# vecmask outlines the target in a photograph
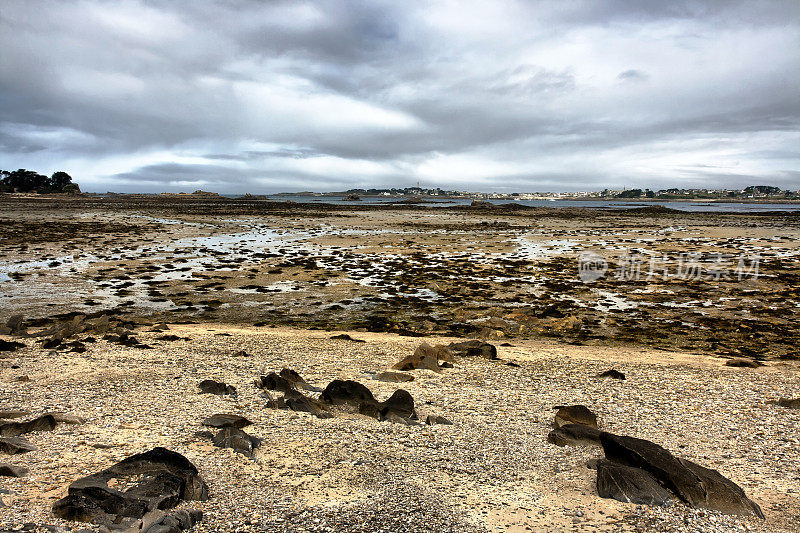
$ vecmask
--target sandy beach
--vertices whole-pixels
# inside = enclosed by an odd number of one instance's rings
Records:
[[[37,450],[0,458],[0,462],[29,468],[27,476],[0,480],[0,530],[97,531],[99,526],[56,518],[51,507],[75,480],[160,445],[192,461],[209,488],[209,499],[178,504],[204,513],[193,531],[794,531],[800,521],[799,411],[771,403],[800,391],[797,357],[800,219],[792,215],[698,214],[655,209],[615,212],[563,209],[439,208],[344,208],[207,201],[169,202],[73,199],[0,201],[0,324],[11,324],[0,338],[23,346],[0,353],[0,410],[27,412],[19,420],[53,412],[80,418],[25,436]],[[666,506],[628,504],[598,496],[592,460],[604,456],[600,446],[558,446],[548,441],[557,405],[585,405],[598,415],[600,431],[646,439],[719,473],[740,486],[766,517],[762,520],[689,507],[678,501]],[[275,409],[255,381],[285,368],[293,369],[319,392],[333,380],[354,380],[368,387],[380,402],[402,388],[413,397],[418,424],[393,423],[350,411],[326,419],[291,409]],[[424,344],[445,345],[475,338],[496,346],[498,359],[456,356],[450,368],[408,370],[413,381],[398,383],[375,378]],[[201,422],[217,412],[241,415],[253,423],[244,430],[261,441],[251,457],[212,444]],[[590,282],[580,279],[579,256],[588,251],[607,261],[606,275]],[[659,268],[645,278],[631,275],[631,255],[646,253]],[[208,378],[236,387],[237,395],[201,394],[197,385]],[[738,263],[742,255],[759,257],[758,275]],[[441,416],[453,424],[425,425],[427,415]],[[625,380],[597,377],[610,368],[623,373]],[[685,253],[697,254],[690,273]],[[360,342],[330,338],[343,332]]]

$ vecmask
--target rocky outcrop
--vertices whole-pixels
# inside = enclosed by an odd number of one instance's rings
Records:
[[[691,507],[712,509],[724,513],[765,518],[760,507],[748,498],[740,487],[714,470],[708,469],[687,460],[678,458],[659,445],[643,439],[615,435],[604,432],[599,436],[606,458],[612,462],[647,472],[664,487],[672,492],[682,501]]]
[[[100,524],[117,528],[130,526],[150,512],[169,509],[186,500],[208,500],[208,488],[193,464],[182,455],[168,449],[157,447],[150,451],[134,455],[102,471],[77,480],[70,484],[67,496],[53,503],[53,512],[58,518]],[[113,478],[116,486],[128,486],[124,491],[108,486]]]

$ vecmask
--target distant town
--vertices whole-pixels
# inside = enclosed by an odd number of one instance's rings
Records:
[[[598,200],[621,199],[660,200],[666,201],[675,200],[714,200],[718,201],[765,200],[783,201],[788,200],[800,200],[800,190],[784,190],[778,187],[763,185],[754,185],[741,189],[682,189],[674,188],[657,190],[643,189],[605,189],[601,191],[563,192],[538,192],[488,193],[447,190],[436,188],[412,187],[384,189],[352,189],[336,192],[312,192],[284,193],[279,196],[339,196],[355,198],[360,197],[433,198],[498,199],[521,200]]]

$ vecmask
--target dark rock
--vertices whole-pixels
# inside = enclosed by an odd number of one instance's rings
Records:
[[[61,341],[60,340],[55,338],[45,340],[42,344],[42,348],[47,349],[54,349],[60,346],[61,345]]]
[[[664,489],[654,477],[645,470],[602,460],[597,463],[597,480],[596,485],[599,496],[606,498],[610,498],[627,503],[663,506],[672,501],[673,497],[668,491]]]
[[[14,351],[20,348],[24,348],[25,344],[20,342],[12,341],[7,341],[0,338],[0,351]]]
[[[0,476],[11,477],[17,477],[15,478],[24,477],[29,472],[29,468],[4,463],[0,463]]]
[[[213,442],[215,446],[225,448],[232,448],[233,450],[246,456],[252,458],[255,448],[257,448],[260,442],[258,438],[249,435],[237,427],[224,427],[213,438]]]
[[[6,438],[0,437],[0,452],[10,455],[20,454],[35,451],[37,448],[25,439],[21,437],[14,437]]]
[[[202,421],[202,425],[219,428],[230,427],[242,428],[252,424],[252,422],[242,416],[231,414],[216,414]]]
[[[660,446],[647,440],[624,436],[615,435],[604,432],[599,436],[607,459],[617,463],[647,470],[666,487],[671,490],[683,501],[691,506],[696,507],[705,501],[705,493],[700,479],[683,465],[680,461],[669,452]]]
[[[595,377],[602,378],[609,378],[614,379],[625,380],[626,378],[625,374],[615,369],[611,369],[600,373]]]
[[[496,347],[489,343],[478,340],[471,340],[457,343],[453,343],[448,346],[449,350],[460,356],[474,356],[481,357],[492,360],[498,359]]]
[[[236,396],[237,394],[236,388],[223,382],[219,382],[209,379],[201,381],[198,385],[202,393],[221,395],[231,395]]]
[[[415,425],[408,419],[400,416],[394,413],[389,413],[388,416],[382,418],[382,421],[404,425]]]
[[[10,329],[12,334],[16,334],[25,329],[24,322],[24,315],[19,314],[11,316],[6,323],[6,327]]]
[[[706,494],[703,507],[727,514],[746,516],[754,516],[764,519],[763,513],[758,505],[747,497],[744,491],[735,483],[721,475],[718,471],[706,468],[686,459],[679,459],[681,463],[696,475],[701,481]]]
[[[782,407],[796,409],[800,409],[800,398],[794,399],[786,398],[782,397],[778,399],[780,400],[769,402]]]
[[[364,343],[367,342],[361,339],[356,339],[347,334],[339,334],[330,337],[331,339],[340,340],[345,340],[360,343]]]
[[[402,389],[399,389],[394,392],[390,398],[380,404],[381,406],[381,416],[385,419],[390,413],[405,418],[415,418],[414,401],[410,393]]]
[[[44,415],[26,422],[7,422],[0,424],[0,437],[14,437],[31,432],[40,431],[51,431],[56,428],[57,423],[55,419],[52,415]]]
[[[580,424],[566,424],[548,433],[547,441],[558,446],[573,445],[600,445],[599,437],[601,432],[596,428]]]
[[[240,350],[232,354],[233,357],[250,357],[250,355],[245,351],[247,350]]]
[[[406,371],[418,369],[427,369],[436,372],[442,371],[438,363],[440,353],[437,349],[427,344],[422,344],[415,350],[414,354],[406,357],[391,367],[396,370]]]
[[[167,335],[163,335],[158,337],[154,340],[171,342],[178,341],[182,341],[180,340],[186,341],[191,339],[187,337],[181,337],[173,334],[169,334]],[[154,329],[150,331],[159,331]]]
[[[726,361],[725,365],[732,367],[755,368],[762,366],[762,364],[752,359],[740,358],[733,358]]]
[[[437,415],[427,415],[425,423],[428,425],[434,425],[438,424],[445,425],[452,425],[452,422],[448,419],[444,417]]]
[[[554,424],[557,428],[569,424],[580,424],[598,429],[597,416],[585,406],[581,405],[573,405],[571,406],[555,406],[554,409],[557,409]]]
[[[518,368],[521,366],[517,363],[512,361],[509,361],[505,363],[505,365],[511,367]]]
[[[184,500],[208,500],[208,488],[193,464],[183,456],[167,449],[158,447],[150,451],[129,457],[106,469],[75,481],[69,487],[67,496],[53,503],[53,513],[59,518],[107,525],[118,524],[125,518],[139,519],[155,509],[169,509]],[[112,478],[129,486],[124,492],[109,487],[108,483]]]
[[[603,432],[600,439],[607,459],[617,463],[646,470],[664,486],[673,492],[685,503],[694,508],[707,508],[725,513],[764,517],[758,505],[748,499],[740,487],[713,470],[707,469],[689,461],[677,458],[660,446],[647,440],[615,435]]]
[[[266,376],[261,376],[256,382],[256,387],[267,390],[276,390],[280,392],[287,393],[295,389],[294,384],[274,372],[272,372]]]
[[[322,419],[331,418],[334,416],[323,403],[315,399],[308,397],[297,391],[293,390],[285,394],[283,399],[278,402],[279,407],[282,400],[284,407],[298,412],[307,412]]]
[[[359,407],[359,414],[360,414],[373,418],[377,420],[381,420],[381,411],[380,407],[376,404],[372,403],[362,403]]]
[[[363,403],[377,403],[371,391],[365,386],[355,381],[349,380],[332,380],[321,394],[320,399],[324,402],[335,405],[349,404],[358,408]]]
[[[397,372],[390,372],[383,372],[373,375],[374,379],[381,381],[388,382],[409,382],[415,379],[413,375],[405,374]]]

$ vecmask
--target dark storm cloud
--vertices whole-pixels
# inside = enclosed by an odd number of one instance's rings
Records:
[[[795,1],[607,1],[483,2],[185,1],[62,2],[9,0],[0,11],[0,167],[70,171],[86,190],[209,190],[245,192],[407,185],[420,181],[428,185],[483,190],[567,190],[627,186],[744,186],[755,180],[798,189],[800,126],[800,17]]]

